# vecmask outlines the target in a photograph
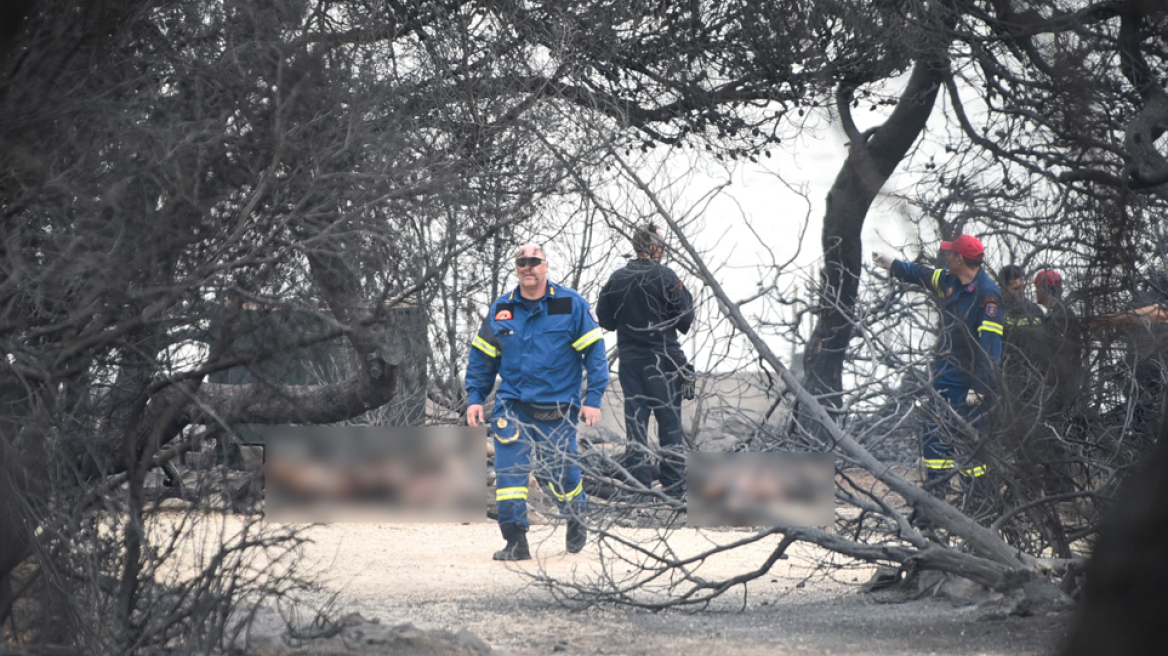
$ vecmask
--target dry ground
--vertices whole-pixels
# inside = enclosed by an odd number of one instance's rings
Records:
[[[657,612],[624,608],[593,608],[576,612],[555,605],[522,574],[542,568],[560,577],[592,570],[598,560],[594,543],[577,555],[563,554],[563,530],[550,526],[533,526],[538,561],[511,565],[492,561],[489,555],[502,544],[496,525],[338,524],[311,528],[310,558],[323,574],[329,588],[340,593],[339,605],[385,623],[413,622],[423,628],[468,628],[500,651],[518,654],[696,655],[877,654],[1003,655],[1055,653],[1070,621],[1069,614],[979,622],[976,608],[956,608],[947,602],[929,599],[901,604],[878,604],[857,588],[871,573],[867,568],[845,569],[832,579],[815,573],[815,564],[824,554],[794,549],[790,560],[779,562],[768,576],[750,584],[745,595],[738,589],[701,613],[672,610]],[[735,552],[710,566],[709,575],[754,568],[777,542],[777,537]],[[734,539],[741,533],[700,533],[686,528],[673,536],[670,543],[684,550],[700,548],[709,539]]]

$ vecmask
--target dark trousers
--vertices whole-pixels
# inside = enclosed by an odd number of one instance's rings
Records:
[[[647,432],[650,415],[655,416],[658,426],[658,438],[661,449],[659,479],[664,489],[673,486],[676,494],[684,488],[685,468],[684,441],[681,420],[681,406],[682,382],[679,370],[681,363],[663,355],[634,359],[621,357],[619,378],[624,396],[624,410],[628,442],[624,462],[625,468],[642,484],[648,487],[653,483]]]

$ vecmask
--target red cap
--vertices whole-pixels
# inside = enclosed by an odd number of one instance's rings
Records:
[[[966,258],[979,261],[983,259],[984,255],[984,248],[979,239],[969,235],[962,235],[951,241],[942,241],[940,246],[942,250],[946,250],[953,251]]]
[[[1053,289],[1062,288],[1062,276],[1057,271],[1047,269],[1039,272],[1034,279],[1034,285]]]

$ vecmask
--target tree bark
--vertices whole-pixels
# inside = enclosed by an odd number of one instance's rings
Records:
[[[848,345],[854,333],[853,312],[857,297],[863,257],[861,234],[868,210],[883,186],[925,127],[944,77],[947,63],[942,55],[919,59],[915,64],[907,85],[889,119],[879,127],[860,134],[850,115],[852,89],[844,85],[838,90],[837,99],[841,122],[850,139],[848,157],[828,193],[822,239],[824,261],[819,290],[817,323],[804,353],[804,384],[811,393],[822,397],[831,405],[838,405],[838,393],[842,391],[842,369]]]
[[[1138,474],[1126,483],[1105,521],[1095,552],[1088,566],[1083,602],[1063,656],[1100,656],[1161,653],[1164,649],[1163,629],[1160,624],[1168,610],[1168,568],[1165,564],[1165,555],[1168,551],[1168,478],[1164,474],[1168,466],[1168,422],[1161,426],[1155,451]]]

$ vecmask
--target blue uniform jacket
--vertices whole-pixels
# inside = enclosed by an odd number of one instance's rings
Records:
[[[982,267],[969,284],[963,284],[958,277],[944,270],[896,260],[890,267],[891,276],[902,281],[921,285],[933,295],[941,306],[942,330],[938,339],[934,369],[935,378],[940,384],[971,387],[981,392],[993,391],[1002,349],[1003,313],[1000,290]]]
[[[468,405],[482,404],[494,386],[497,373],[502,379],[496,398],[531,403],[571,403],[579,406],[583,368],[588,370],[588,386],[584,405],[599,408],[609,377],[602,332],[586,300],[575,291],[549,282],[547,292],[530,313],[517,288],[495,300],[471,345],[466,380]]]

